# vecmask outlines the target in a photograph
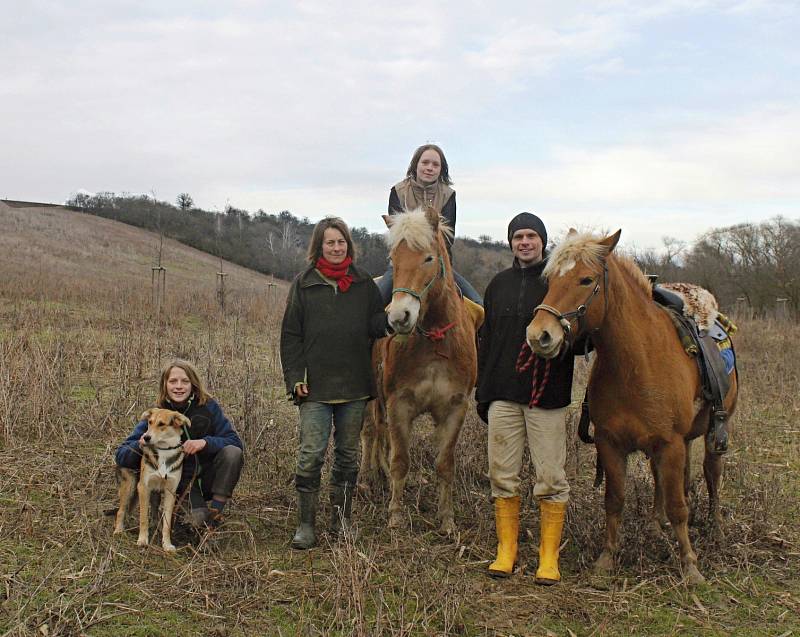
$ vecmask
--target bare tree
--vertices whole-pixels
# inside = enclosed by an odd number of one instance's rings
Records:
[[[189,193],[183,192],[178,195],[176,201],[178,206],[182,211],[186,211],[190,209],[194,206],[194,202],[192,198]]]

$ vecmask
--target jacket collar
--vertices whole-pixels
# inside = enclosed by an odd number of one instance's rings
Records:
[[[523,276],[540,276],[547,262],[547,258],[546,257],[541,261],[526,268],[522,268],[515,256],[514,258],[512,267],[514,271]]]

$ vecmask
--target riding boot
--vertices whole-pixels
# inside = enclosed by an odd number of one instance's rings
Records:
[[[723,410],[716,410],[712,412],[711,420],[707,434],[706,439],[707,448],[713,453],[718,454],[725,454],[728,450],[727,412]]]
[[[540,532],[539,565],[535,577],[535,583],[543,585],[552,585],[560,581],[560,574],[558,566],[559,552],[567,502],[554,502],[547,500],[540,500]]]
[[[496,532],[498,541],[497,558],[488,568],[489,575],[496,577],[507,577],[512,574],[517,555],[519,526],[520,496],[505,498],[499,497],[495,499],[495,510]]]
[[[298,491],[298,526],[291,543],[292,547],[296,549],[308,549],[316,545],[315,526],[315,522],[318,505],[318,499],[319,491]]]

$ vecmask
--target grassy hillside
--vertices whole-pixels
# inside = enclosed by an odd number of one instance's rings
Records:
[[[559,587],[540,588],[524,572],[500,582],[483,574],[496,546],[486,470],[485,427],[470,413],[458,447],[455,537],[440,537],[435,530],[435,481],[428,423],[419,423],[412,445],[412,470],[406,495],[410,529],[392,534],[386,530],[386,493],[357,501],[353,510],[361,532],[355,541],[298,553],[288,547],[295,520],[293,483],[297,411],[284,400],[277,349],[285,286],[269,297],[268,278],[226,264],[231,302],[221,312],[214,294],[219,261],[173,242],[164,242],[168,284],[163,314],[155,316],[149,272],[159,240],[153,234],[101,218],[55,209],[10,209],[0,204],[2,267],[0,279],[0,587],[0,635],[219,635],[794,635],[800,631],[800,530],[797,523],[800,475],[798,327],[766,322],[743,323],[737,341],[743,383],[722,497],[728,539],[719,545],[705,535],[703,488],[697,489],[698,515],[690,533],[708,584],[689,591],[681,583],[674,538],[649,536],[644,520],[653,493],[643,456],[631,459],[620,565],[616,576],[599,582],[588,573],[603,541],[602,491],[593,490],[594,452],[575,439],[576,414],[571,414],[568,471],[572,487]],[[174,557],[155,547],[139,549],[134,531],[112,539],[112,519],[104,513],[115,506],[112,452],[154,398],[158,367],[172,355],[194,360],[247,443],[246,467],[225,525],[215,534],[188,538]],[[521,562],[536,563],[539,515],[533,502],[530,464],[524,466]]]

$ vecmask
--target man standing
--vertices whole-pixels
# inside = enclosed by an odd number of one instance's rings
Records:
[[[547,283],[541,276],[545,263],[547,232],[543,222],[535,215],[524,211],[513,218],[508,227],[508,239],[514,258],[512,267],[497,274],[488,285],[484,298],[485,320],[479,334],[477,401],[479,415],[488,425],[488,455],[492,496],[495,502],[496,529],[498,541],[497,558],[489,567],[489,575],[506,577],[512,574],[517,555],[520,504],[519,487],[523,454],[527,438],[536,475],[534,494],[539,501],[541,525],[538,567],[535,582],[549,586],[559,581],[558,555],[569,490],[565,472],[566,448],[566,409],[570,402],[574,360],[572,355],[547,361],[535,359],[525,371],[518,373],[516,369],[527,326],[533,315],[534,308],[542,302],[547,292]]]

